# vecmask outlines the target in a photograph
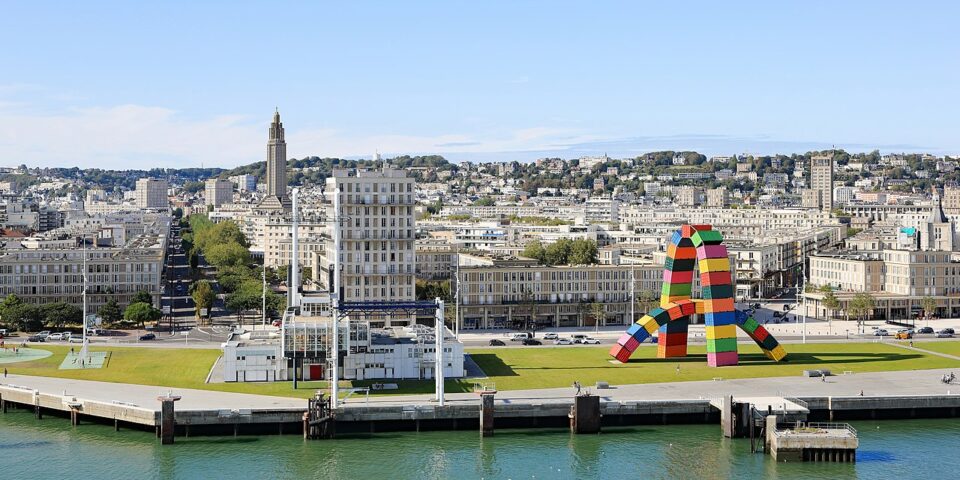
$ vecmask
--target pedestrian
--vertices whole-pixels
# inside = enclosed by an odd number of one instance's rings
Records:
[[[681,368],[679,362],[676,366],[676,374],[679,375],[681,370]]]
[[[909,342],[909,346],[912,348],[914,346],[912,338]]]
[[[864,392],[862,389],[859,394],[859,396],[863,397],[864,396]]]
[[[826,375],[822,373],[821,372],[821,377],[820,375],[821,381],[825,383],[825,381]]]
[[[3,370],[3,374],[4,378],[6,378],[8,374],[7,368],[4,368]]]
[[[574,381],[573,386],[576,390],[576,395],[578,395],[578,397],[581,393],[581,385],[578,381]]]

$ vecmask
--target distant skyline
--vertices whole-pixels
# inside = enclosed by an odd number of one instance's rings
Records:
[[[642,2],[247,2],[209,1],[154,4],[113,1],[83,2],[9,2],[0,18],[0,66],[0,166],[78,166],[86,168],[231,167],[265,160],[268,128],[275,106],[283,116],[289,156],[370,157],[377,149],[383,156],[441,154],[453,161],[529,161],[546,155],[573,158],[584,155],[632,156],[653,150],[696,150],[708,155],[794,153],[827,148],[960,154],[957,116],[960,105],[960,35],[955,25],[960,9],[956,2],[674,2],[667,5]]]

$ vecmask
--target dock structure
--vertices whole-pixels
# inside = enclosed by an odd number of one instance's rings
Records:
[[[776,461],[783,462],[809,461],[816,462],[836,462],[855,463],[859,442],[856,430],[848,424],[838,423],[797,422],[793,425],[778,425],[776,416],[771,415],[766,418],[766,433],[765,444],[766,450]]]

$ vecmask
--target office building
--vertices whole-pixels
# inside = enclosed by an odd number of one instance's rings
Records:
[[[818,192],[820,210],[828,212],[833,211],[833,194],[834,190],[833,179],[833,157],[828,155],[826,156],[815,156],[811,158],[811,190]]]
[[[219,206],[226,203],[231,203],[233,198],[233,185],[232,181],[213,178],[205,181],[205,202],[207,206]]]
[[[167,209],[169,206],[169,201],[167,193],[169,186],[166,180],[150,178],[144,178],[137,180],[135,188],[135,198],[137,207],[143,209]]]

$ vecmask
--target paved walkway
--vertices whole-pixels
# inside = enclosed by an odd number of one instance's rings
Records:
[[[745,397],[768,396],[857,396],[862,390],[866,396],[887,395],[925,395],[960,394],[960,383],[945,385],[940,380],[943,374],[951,372],[950,368],[891,372],[864,373],[845,375],[839,372],[823,381],[819,378],[789,377],[662,383],[614,386],[610,389],[597,390],[585,384],[584,388],[600,395],[604,401],[670,400],[686,399],[710,399],[728,395]],[[574,394],[573,387],[548,389],[503,391],[496,394],[497,402],[507,403],[518,402],[546,403],[571,400]],[[432,402],[432,395],[370,397],[369,405],[427,404]],[[449,403],[479,403],[478,395],[471,393],[447,394],[446,398]],[[361,398],[350,398],[346,404],[364,404],[365,400]]]
[[[117,401],[134,404],[141,407],[159,409],[158,395],[164,395],[170,392],[183,398],[175,405],[178,410],[270,409],[275,408],[306,408],[307,401],[302,399],[246,394],[128,384],[18,375],[11,375],[6,378],[0,378],[0,383],[32,388],[48,394],[62,394],[66,392],[81,399],[109,402]]]

